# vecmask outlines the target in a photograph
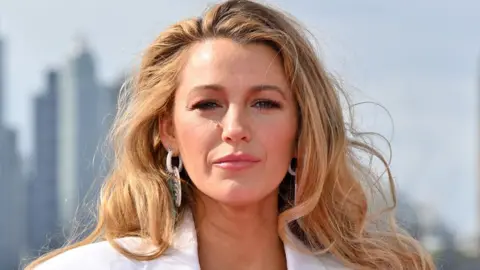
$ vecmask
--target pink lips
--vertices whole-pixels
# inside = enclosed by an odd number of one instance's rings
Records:
[[[218,159],[213,162],[213,165],[220,168],[228,170],[240,170],[248,168],[252,166],[260,161],[261,160],[251,155],[240,153],[236,153],[238,154],[231,154]]]

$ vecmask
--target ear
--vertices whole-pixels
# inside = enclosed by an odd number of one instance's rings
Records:
[[[177,152],[178,150],[178,145],[176,139],[174,126],[173,121],[171,117],[165,117],[163,118],[159,118],[158,120],[159,132],[160,139],[162,144],[164,148],[168,150],[172,150],[173,152]]]

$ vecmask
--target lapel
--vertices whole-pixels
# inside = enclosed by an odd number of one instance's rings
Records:
[[[177,229],[174,239],[174,244],[160,259],[161,261],[174,269],[191,269],[200,270],[197,248],[198,246],[195,226],[192,215],[191,213],[186,213],[181,224]],[[310,270],[345,269],[337,262],[328,255],[321,256],[321,257],[303,253],[294,249],[286,244],[284,248],[286,254],[287,266],[288,270]]]

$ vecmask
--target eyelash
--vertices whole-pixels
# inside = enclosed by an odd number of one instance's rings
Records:
[[[191,110],[209,110],[214,109],[219,106],[218,105],[215,101],[202,101],[195,103],[191,108]]]
[[[194,104],[191,108],[191,110],[211,110],[221,106],[216,101],[212,100],[207,100],[205,101],[201,101]],[[271,100],[256,100],[254,104],[254,106],[259,104],[263,104],[264,105],[258,108],[260,109],[277,109],[281,108],[281,104],[278,102]]]
[[[258,100],[253,104],[265,104],[259,109],[277,109],[281,108],[281,104],[278,102],[271,100]]]

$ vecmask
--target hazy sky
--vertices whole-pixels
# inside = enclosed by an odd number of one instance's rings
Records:
[[[372,1],[342,0],[330,1],[284,0],[271,2],[294,15],[316,35],[322,56],[329,69],[336,74],[357,101],[372,100],[385,106],[392,116],[394,129],[386,113],[372,105],[361,106],[357,113],[362,127],[379,132],[392,139],[393,155],[393,171],[399,186],[416,201],[431,207],[458,232],[464,235],[474,231],[476,224],[476,204],[477,104],[477,67],[480,48],[480,0],[434,0]],[[144,1],[84,0],[80,1],[50,0],[0,0],[0,32],[8,41],[7,121],[20,132],[22,153],[30,153],[32,149],[32,97],[40,91],[45,70],[50,67],[62,67],[76,35],[82,34],[86,36],[97,58],[99,76],[106,84],[116,78],[119,73],[137,63],[142,50],[168,25],[180,19],[199,14],[211,1]]]

